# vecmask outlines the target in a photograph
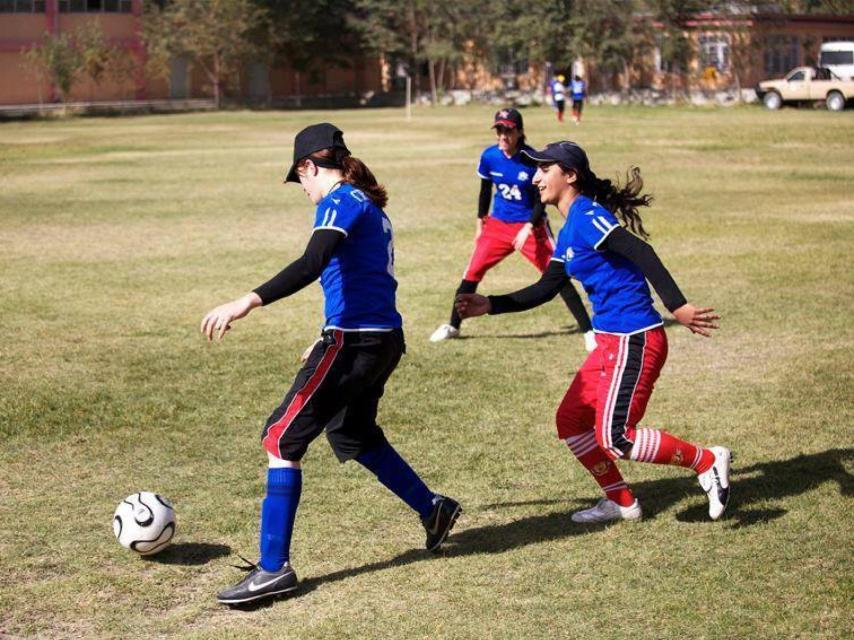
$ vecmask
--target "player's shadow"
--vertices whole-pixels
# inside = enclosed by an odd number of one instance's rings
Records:
[[[171,545],[164,550],[152,556],[141,556],[144,560],[161,564],[182,565],[190,565],[194,566],[203,565],[217,558],[229,555],[232,549],[227,545],[198,542],[184,542]]]
[[[731,476],[733,496],[723,522],[713,523],[708,520],[707,502],[703,499],[677,513],[676,519],[683,522],[703,522],[711,526],[728,526],[734,528],[763,524],[786,515],[785,499],[803,494],[827,482],[837,483],[841,495],[854,498],[854,476],[846,470],[845,463],[854,465],[854,447],[798,456],[787,460],[764,462],[741,468],[734,465]],[[431,554],[421,549],[412,549],[392,558],[304,579],[294,597],[310,592],[322,585],[412,563],[479,554],[501,553],[524,546],[582,535],[594,535],[608,526],[604,524],[579,525],[571,522],[571,512],[588,503],[556,499],[487,504],[477,508],[479,512],[518,508],[528,506],[560,504],[563,508],[538,515],[523,517],[499,524],[494,524],[453,531],[440,554]],[[700,490],[694,477],[687,476],[632,483],[632,489],[642,502],[644,509],[644,519],[649,520],[687,498],[700,497]],[[771,502],[781,500],[778,506],[751,509],[751,504]],[[263,602],[250,608],[268,607],[272,602]],[[464,514],[459,524],[465,526]]]
[[[785,499],[805,493],[827,482],[836,483],[842,496],[854,497],[854,476],[846,470],[845,463],[854,464],[854,448],[831,450],[816,454],[802,455],[787,460],[763,462],[742,468],[734,466],[732,472],[733,497],[724,522],[731,527],[742,527],[765,523],[786,515]],[[311,591],[320,585],[415,562],[428,561],[438,558],[488,553],[500,553],[529,545],[577,536],[594,534],[609,525],[577,525],[570,520],[570,513],[580,506],[573,501],[555,500],[537,500],[486,505],[482,509],[505,509],[542,504],[561,504],[570,506],[543,514],[525,517],[500,524],[492,524],[453,532],[439,555],[428,554],[423,550],[409,550],[393,558],[305,579],[301,584],[300,593]],[[687,498],[701,494],[694,477],[686,476],[634,483],[631,487],[643,502],[645,519],[653,518]],[[708,520],[707,504],[704,498],[696,504],[677,513],[677,520],[685,522],[707,522],[711,526],[720,526]],[[753,503],[766,503],[780,499],[779,507],[750,508]]]

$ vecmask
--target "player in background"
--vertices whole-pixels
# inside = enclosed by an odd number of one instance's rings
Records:
[[[640,195],[643,184],[637,167],[622,188],[600,179],[591,171],[586,153],[574,142],[554,142],[541,151],[524,151],[539,166],[534,180],[544,203],[556,205],[566,218],[550,266],[538,283],[506,295],[485,297],[477,294],[460,294],[456,306],[463,317],[524,311],[552,299],[571,276],[579,280],[587,291],[594,309],[593,321],[598,345],[576,374],[556,413],[557,433],[600,486],[605,495],[594,507],[572,514],[573,522],[597,522],[640,519],[642,509],[615,465],[616,458],[686,467],[695,471],[709,501],[709,516],[715,520],[722,515],[729,497],[730,450],[720,446],[708,448],[681,440],[665,431],[638,426],[669,350],[661,316],[654,309],[647,281],[651,283],[674,318],[695,333],[708,337],[719,317],[711,308],[698,308],[688,303],[650,245],[637,236],[647,237],[637,208],[650,204],[650,195]]]
[[[396,309],[392,225],[383,210],[387,200],[386,192],[363,163],[349,153],[341,131],[329,123],[308,126],[295,137],[294,160],[285,182],[299,182],[316,208],[314,229],[303,255],[254,291],[208,312],[200,327],[209,340],[222,338],[234,322],[258,307],[291,295],[320,278],[325,300],[325,327],[280,406],[268,418],[261,437],[269,462],[266,495],[261,506],[260,559],[241,582],[217,595],[220,603],[239,604],[270,597],[297,589],[297,576],[290,562],[290,542],[302,485],[301,460],[311,442],[324,430],[334,452],[341,463],[354,458],[419,515],[427,533],[426,548],[433,552],[443,543],[462,509],[454,500],[432,492],[389,443],[375,419],[386,382],[405,351],[401,317]]]
[[[557,75],[553,77],[549,87],[554,108],[555,108],[558,121],[563,123],[565,107],[565,77],[562,75]]]
[[[545,271],[554,250],[554,241],[543,206],[532,183],[536,165],[521,153],[525,149],[533,150],[525,142],[522,116],[516,109],[501,109],[495,114],[493,127],[497,137],[497,144],[489,147],[482,153],[477,172],[481,179],[475,248],[456,293],[474,293],[486,272],[515,251],[520,251],[541,273]],[[595,337],[589,317],[579,295],[569,281],[560,294],[573,315],[584,338],[586,350],[590,351],[595,348]],[[435,342],[459,337],[462,320],[453,304],[449,324],[440,325],[429,339]],[[493,204],[492,214],[488,215],[491,199]],[[493,199],[493,184],[496,190]]]
[[[584,102],[586,95],[586,83],[579,75],[575,75],[570,86],[572,101],[572,116],[576,125],[580,124]]]

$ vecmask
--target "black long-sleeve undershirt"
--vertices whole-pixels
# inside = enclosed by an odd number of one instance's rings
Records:
[[[492,190],[493,184],[491,180],[487,179],[481,179],[481,185],[478,200],[478,218],[482,219],[488,215],[490,205],[492,198]],[[534,205],[528,222],[534,226],[538,225],[543,219],[545,215],[545,206],[538,200]]]
[[[492,180],[482,178],[478,200],[478,218],[482,219],[488,215],[492,194]]]
[[[304,254],[266,282],[253,290],[261,299],[263,304],[266,305],[293,294],[310,284],[319,278],[323,270],[329,263],[337,246],[346,236],[339,231],[331,229],[315,229],[306,247]]]
[[[688,302],[669,272],[663,264],[651,245],[619,226],[609,234],[604,243],[606,249],[615,252],[636,264],[653,287],[667,309],[672,312]]]
[[[645,277],[653,286],[667,309],[672,312],[687,302],[674,280],[650,245],[619,226],[611,232],[602,244],[600,250],[610,250],[630,260],[638,266]],[[492,315],[504,313],[525,311],[550,301],[565,285],[568,279],[563,262],[553,259],[539,281],[525,288],[509,294],[489,297]]]

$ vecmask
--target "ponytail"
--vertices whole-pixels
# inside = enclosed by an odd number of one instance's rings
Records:
[[[343,172],[343,181],[353,185],[360,190],[379,208],[384,208],[388,200],[387,192],[384,186],[379,184],[370,169],[360,160],[352,156],[348,150],[340,147],[333,147],[312,153],[300,162],[300,165],[309,159],[318,166],[339,169]]]
[[[582,194],[594,200],[617,216],[623,224],[633,233],[644,239],[648,239],[649,235],[644,228],[638,208],[649,206],[654,198],[648,194],[640,195],[643,185],[643,180],[638,167],[631,167],[627,172],[625,185],[621,187],[607,179],[601,179],[591,172],[584,176],[579,175],[582,179],[581,190]]]
[[[344,181],[351,184],[363,192],[377,206],[382,209],[386,206],[388,199],[387,193],[384,186],[379,184],[370,169],[360,160],[350,155],[347,155],[340,158],[344,176]]]

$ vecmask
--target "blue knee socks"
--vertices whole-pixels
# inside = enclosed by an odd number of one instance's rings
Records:
[[[430,491],[422,480],[389,443],[380,446],[362,453],[355,459],[376,475],[380,482],[395,494],[420,515],[422,519],[427,517],[432,510],[434,494]]]
[[[300,468],[268,468],[267,492],[262,504],[260,542],[260,566],[267,571],[279,571],[289,560],[289,550],[296,512],[300,497],[302,484],[302,474]]]

